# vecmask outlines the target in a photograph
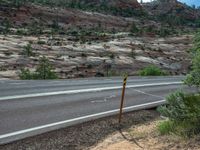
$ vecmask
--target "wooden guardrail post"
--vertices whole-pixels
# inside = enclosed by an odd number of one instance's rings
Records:
[[[125,75],[124,78],[123,85],[122,94],[120,107],[119,120],[119,125],[121,123],[123,110],[124,103],[124,99],[126,86],[128,75]]]

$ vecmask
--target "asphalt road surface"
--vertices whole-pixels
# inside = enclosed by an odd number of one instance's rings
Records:
[[[75,124],[94,119],[115,114],[119,112],[122,85],[123,79],[119,77],[112,78],[91,78],[85,79],[63,80],[35,81],[0,80],[0,144],[6,143],[24,138]],[[165,103],[165,97],[171,92],[173,92],[179,89],[190,92],[195,90],[182,84],[182,80],[185,77],[179,76],[173,77],[130,77],[128,78],[125,101],[124,111],[130,111],[153,107]]]

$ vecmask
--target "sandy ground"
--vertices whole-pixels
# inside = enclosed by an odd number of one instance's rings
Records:
[[[99,144],[95,147],[90,149],[93,150],[200,150],[200,135],[199,137],[195,137],[191,139],[184,139],[175,135],[171,135],[161,136],[157,130],[157,123],[162,120],[158,119],[157,120],[150,122],[146,123],[143,125],[139,125],[130,127],[130,128],[114,134],[106,138],[103,142]]]

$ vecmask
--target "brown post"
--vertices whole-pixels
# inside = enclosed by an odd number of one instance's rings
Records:
[[[122,116],[123,110],[124,100],[126,85],[128,76],[126,75],[125,75],[123,83],[122,95],[121,99],[120,110],[119,119],[119,123],[121,123]]]

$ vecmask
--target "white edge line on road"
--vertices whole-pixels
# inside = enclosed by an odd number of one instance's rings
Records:
[[[49,124],[36,127],[27,129],[14,132],[2,135],[0,135],[0,139],[2,139],[11,138],[11,137],[20,135],[25,134],[31,132],[38,131],[36,130],[41,130],[43,129],[52,127],[65,124],[70,123],[77,121],[78,121],[91,118],[100,116],[110,114],[115,113],[119,111],[119,109],[116,109],[112,110],[104,112],[94,114],[80,117],[72,119],[67,120],[54,123]],[[165,100],[161,100],[159,101],[153,102],[137,105],[132,106],[128,107],[126,107],[122,110],[126,111],[135,109],[139,108],[137,109],[143,108],[143,109],[148,106],[154,105],[158,105],[163,104],[167,101]]]
[[[123,87],[121,86],[116,86],[112,87],[104,87],[100,88],[84,89],[75,90],[61,91],[51,92],[43,93],[39,93],[23,95],[10,96],[0,97],[0,101],[10,100],[24,98],[42,97],[46,96],[50,96],[66,94],[72,94],[81,93],[92,92],[96,92],[110,90],[115,90],[120,89]],[[145,84],[133,85],[129,85],[125,88],[135,88],[140,87],[157,86],[168,85],[179,84],[183,84],[183,82],[165,82],[161,83]]]

